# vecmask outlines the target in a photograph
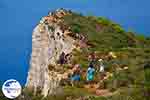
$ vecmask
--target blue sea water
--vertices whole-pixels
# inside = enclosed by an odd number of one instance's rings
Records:
[[[86,15],[104,16],[109,18],[122,25],[126,30],[130,29],[137,32],[145,35],[150,36],[148,33],[150,33],[149,27],[150,25],[150,15],[149,11],[150,7],[149,5],[150,1],[148,0],[93,0],[0,0],[0,79],[1,83],[8,79],[12,79],[12,78],[17,80],[23,85],[25,84],[28,70],[31,50],[31,37],[33,28],[34,28],[39,21],[41,17],[47,15],[48,11],[54,10],[58,8],[64,8],[71,9],[75,11],[80,12]]]

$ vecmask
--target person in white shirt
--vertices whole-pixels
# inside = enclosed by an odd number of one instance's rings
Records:
[[[99,72],[104,72],[104,67],[103,60],[101,59],[97,60],[100,62],[99,68]]]

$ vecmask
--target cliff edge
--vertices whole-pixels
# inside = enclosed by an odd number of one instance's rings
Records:
[[[51,13],[50,12],[48,16],[42,18],[40,22],[35,28],[32,35],[32,51],[30,63],[30,67],[29,71],[26,85],[28,88],[33,90],[34,92],[35,93],[40,90],[42,94],[42,95],[46,96],[49,94],[55,94],[55,93],[59,87],[59,83],[62,77],[62,73],[59,73],[59,71],[54,71],[53,68],[49,68],[49,65],[53,66],[57,66],[57,63],[61,54],[64,52],[65,54],[69,54],[75,47],[74,45],[75,41],[72,37],[68,36],[67,33],[71,33],[68,28],[67,26],[66,29],[62,29],[62,27],[60,24],[64,21],[61,19],[64,15],[69,14],[66,10],[62,9],[60,9],[56,11]]]

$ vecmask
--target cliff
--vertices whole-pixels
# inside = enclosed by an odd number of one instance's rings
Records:
[[[63,10],[58,10],[52,14],[51,13],[47,16],[42,18],[40,22],[36,27],[33,32],[32,37],[32,51],[30,63],[30,67],[27,81],[26,86],[33,90],[35,94],[39,89],[40,89],[43,95],[46,96],[49,94],[55,94],[55,93],[59,87],[59,83],[62,75],[58,72],[53,70],[49,70],[49,65],[56,66],[57,66],[57,62],[59,59],[59,58],[63,51],[65,54],[69,54],[75,47],[74,45],[75,41],[74,39],[66,35],[65,35],[67,30],[62,30],[60,25],[61,17],[68,13]]]
[[[26,87],[32,91],[36,94],[39,93],[45,96],[54,94],[58,94],[61,90],[62,86],[60,84],[62,80],[68,78],[68,74],[71,73],[70,67],[76,64],[80,64],[83,70],[81,83],[80,84],[82,88],[79,88],[79,91],[86,87],[85,83],[86,79],[85,73],[87,69],[89,62],[89,56],[94,53],[96,64],[99,59],[103,59],[106,63],[105,64],[106,67],[104,80],[99,80],[100,76],[97,71],[95,77],[95,82],[94,86],[98,86],[94,91],[94,95],[100,93],[98,89],[104,89],[116,91],[120,89],[118,88],[124,87],[128,88],[128,86],[140,84],[139,83],[144,80],[144,76],[143,65],[150,57],[150,38],[139,35],[132,32],[127,32],[118,24],[108,19],[102,17],[88,16],[84,16],[81,14],[76,13],[63,9],[58,9],[58,10],[51,12],[46,16],[41,19],[39,24],[34,28],[32,35],[32,51],[30,63],[30,67],[27,80]],[[62,55],[68,55],[67,61],[63,62],[59,61]],[[96,71],[99,65],[95,64]],[[87,92],[91,89],[88,88],[86,92]],[[72,87],[70,92],[73,92]],[[139,93],[142,98],[143,95]],[[136,78],[138,75],[138,79]]]

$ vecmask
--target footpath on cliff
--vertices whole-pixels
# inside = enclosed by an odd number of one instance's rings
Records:
[[[113,52],[109,52],[106,56],[106,54],[100,55],[96,54],[94,55],[94,59],[90,56],[92,55],[88,55],[87,58],[89,60],[93,59],[95,62],[94,67],[96,70],[94,76],[94,78],[91,83],[88,83],[87,79],[86,81],[87,73],[87,68],[83,66],[81,66],[80,70],[81,80],[75,81],[74,81],[72,86],[71,82],[71,78],[69,77],[70,73],[72,76],[73,74],[74,73],[76,69],[73,67],[70,66],[77,66],[75,65],[71,65],[69,64],[68,66],[64,63],[65,64],[64,67],[68,67],[67,71],[65,72],[63,77],[64,81],[63,82],[65,83],[61,83],[65,86],[63,87],[67,87],[68,86],[72,88],[75,87],[82,90],[82,89],[88,92],[89,94],[97,96],[110,96],[118,92],[115,91],[113,92],[106,88],[104,81],[109,79],[110,78],[114,76],[114,73],[113,72],[109,72],[109,70],[105,69],[103,71],[103,73],[102,73],[99,71],[101,66],[99,64],[98,58],[103,58],[104,61],[110,59],[108,60],[113,59],[113,60],[118,58],[117,57]],[[113,65],[116,67],[115,71],[119,71],[128,70],[128,67],[127,66],[119,67],[119,65],[115,64],[117,65]],[[58,65],[59,67],[64,65]],[[113,63],[115,63],[114,61]],[[104,66],[106,66],[105,64]]]

